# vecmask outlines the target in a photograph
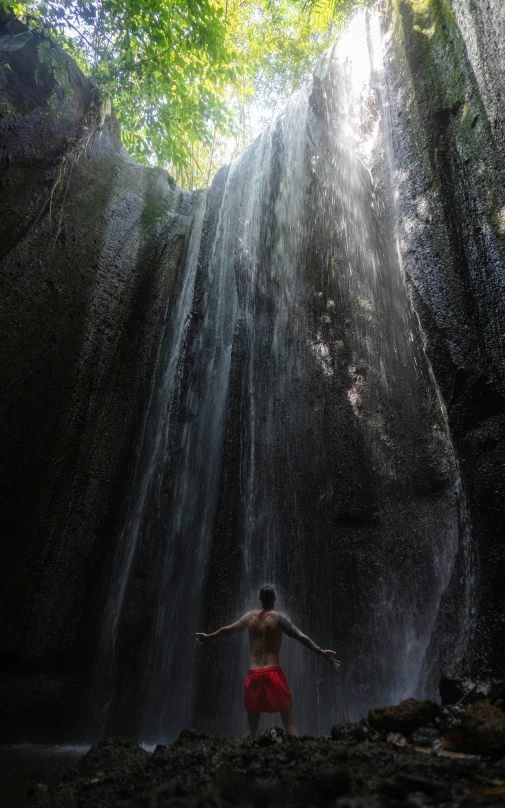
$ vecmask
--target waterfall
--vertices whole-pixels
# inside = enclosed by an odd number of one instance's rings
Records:
[[[154,497],[156,501],[159,496],[156,486],[156,479],[165,461],[180,354],[184,347],[193,298],[196,271],[205,207],[205,194],[196,200],[194,218],[183,275],[173,322],[169,315],[171,301],[167,301],[164,319],[165,325],[163,338],[160,345],[149,403],[145,416],[134,476],[134,489],[124,526],[121,533],[113,565],[106,610],[102,625],[93,691],[93,701],[96,707],[94,726],[102,731],[106,725],[109,706],[114,694],[117,674],[116,643],[124,603],[143,529],[148,529],[150,515],[148,510]],[[179,205],[184,209],[189,206],[189,195],[179,193],[171,218],[177,219]]]
[[[295,714],[302,732],[324,734],[335,721],[360,718],[372,704],[390,703],[427,690],[425,657],[460,541],[462,492],[447,423],[408,296],[398,251],[392,158],[383,60],[378,17],[359,13],[337,45],[328,52],[315,75],[244,154],[219,173],[208,193],[199,197],[174,323],[168,323],[160,352],[157,387],[146,420],[136,482],[115,566],[98,668],[111,684],[103,701],[110,714],[120,711],[124,693],[136,692],[129,732],[148,742],[170,741],[184,726],[197,725],[226,735],[242,731],[242,685],[247,669],[247,637],[243,636],[195,649],[194,632],[212,630],[256,606],[260,585],[272,582],[278,591],[278,606],[321,646],[335,649],[342,663],[341,674],[286,637],[282,663],[293,690]],[[128,654],[129,636],[135,630],[137,654],[133,663]]]

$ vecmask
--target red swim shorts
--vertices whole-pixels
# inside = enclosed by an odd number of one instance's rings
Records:
[[[244,706],[247,712],[263,712],[274,713],[291,706],[292,702],[291,692],[285,676],[280,666],[273,666],[262,669],[250,670],[245,682],[244,691]]]

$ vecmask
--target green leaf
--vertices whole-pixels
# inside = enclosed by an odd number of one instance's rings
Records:
[[[131,155],[141,162],[162,165],[191,187],[207,183],[219,164],[245,147],[258,130],[248,122],[252,114],[258,120],[267,119],[308,76],[315,62],[332,41],[334,27],[341,24],[353,8],[367,0],[176,0],[42,0],[35,11],[31,4],[30,31],[44,31],[45,38],[37,46],[36,82],[53,78],[69,92],[68,64],[60,49],[69,52],[102,92],[109,93],[122,128],[123,143]]]

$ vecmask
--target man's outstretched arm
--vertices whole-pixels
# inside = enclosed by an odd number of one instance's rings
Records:
[[[214,632],[209,634],[201,633],[196,633],[196,642],[199,644],[203,644],[210,640],[218,639],[218,638],[243,631],[247,628],[248,624],[249,613],[247,613],[234,623],[228,626],[222,627]]]
[[[279,613],[278,618],[279,624],[284,632],[286,634],[301,643],[314,652],[324,657],[337,669],[340,667],[340,662],[331,656],[331,655],[336,653],[331,650],[324,650],[316,645],[313,641],[294,625],[290,619],[285,615]]]

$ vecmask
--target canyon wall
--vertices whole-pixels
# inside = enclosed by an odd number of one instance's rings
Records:
[[[0,19],[2,58],[0,88],[1,414],[0,419],[2,458],[0,493],[1,545],[1,592],[2,734],[20,738],[42,727],[58,736],[71,711],[75,721],[76,706],[90,662],[83,625],[97,626],[93,608],[101,609],[108,564],[116,549],[125,489],[135,464],[135,453],[152,390],[160,337],[177,291],[192,218],[193,195],[175,188],[166,172],[137,166],[123,151],[117,124],[106,105],[95,104],[93,88],[70,61],[71,96],[50,79],[40,86],[35,80],[37,34],[20,49],[9,51],[7,43],[27,29],[4,15]]]
[[[505,523],[505,397],[505,165],[503,108],[499,101],[505,91],[504,46],[505,7],[499,2],[469,2],[458,0],[448,3],[409,0],[389,4],[389,72],[393,146],[396,165],[401,254],[415,308],[425,334],[426,348],[444,399],[461,470],[473,538],[473,565],[476,570],[475,621],[467,660],[470,668],[499,672],[505,662],[505,614],[501,580],[505,554],[503,531]]]
[[[380,590],[370,571],[370,560],[389,534],[391,558],[412,582],[434,518],[451,547],[456,524],[459,548],[423,664],[425,686],[433,688],[440,668],[450,666],[454,648],[449,635],[464,623],[468,645],[459,663],[471,672],[496,672],[505,661],[505,608],[500,575],[504,560],[505,143],[502,111],[504,10],[499,2],[391,0],[383,17],[385,84],[370,93],[370,123],[381,122],[383,134],[368,164],[345,175],[333,156],[344,151],[327,123],[342,114],[343,86],[329,85],[331,70],[313,80],[306,104],[307,141],[296,147],[282,126],[252,146],[231,181],[227,168],[218,174],[208,194],[180,191],[165,171],[137,166],[124,152],[114,115],[70,61],[71,96],[53,81],[35,83],[37,35],[15,51],[5,45],[26,29],[7,15],[0,16],[0,286],[2,478],[0,484],[1,715],[3,740],[83,738],[97,730],[88,719],[96,681],[110,678],[118,692],[105,726],[129,735],[156,731],[156,710],[142,719],[140,699],[145,697],[146,636],[151,636],[156,591],[169,613],[174,583],[158,590],[168,523],[171,552],[190,565],[174,515],[192,485],[206,491],[211,536],[197,582],[201,631],[249,604],[258,575],[268,574],[258,541],[274,525],[266,546],[281,571],[272,540],[280,531],[298,538],[284,550],[291,560],[278,575],[285,595],[294,579],[301,598],[284,603],[311,631],[328,632],[315,591],[304,592],[304,571],[315,553],[326,561],[320,592],[340,587],[334,605],[348,609],[346,624],[335,621],[329,634],[347,638],[347,648],[366,657],[366,632],[353,647],[354,622],[367,613],[367,586]],[[387,309],[380,282],[339,280],[344,263],[368,266],[333,223],[352,212],[351,197],[336,199],[328,190],[329,178],[359,185],[364,214],[368,199],[378,206],[367,227],[378,266],[397,266],[405,274],[411,307]],[[380,378],[378,326],[394,340],[404,326],[411,332],[420,375],[401,373],[403,342],[398,335],[398,394],[382,400],[372,385]],[[302,245],[290,240],[286,219],[299,198],[282,187],[283,161],[298,157],[311,166],[299,179],[314,210],[322,199],[330,215],[304,218]],[[235,729],[231,716],[215,724],[225,694],[220,669],[197,664],[195,701],[180,714],[192,720],[194,705],[212,728]],[[220,249],[238,298],[213,314],[217,327],[210,333],[206,306]],[[241,204],[263,238],[261,249],[243,240],[239,259],[225,227],[242,229]],[[290,262],[304,269],[292,292],[304,304],[304,319],[294,322],[280,283],[292,283]],[[212,366],[226,374],[226,400],[205,399]],[[267,147],[273,171],[268,189],[249,184]],[[228,349],[227,322],[234,338],[229,361],[209,346],[219,331]],[[187,500],[183,528],[194,536],[199,505]],[[105,626],[119,631],[113,651],[98,652]],[[243,604],[232,594],[250,557]],[[289,366],[275,355],[279,333],[288,348]],[[340,601],[355,579],[361,594],[354,603]],[[386,247],[381,227],[398,239],[399,256]],[[204,411],[208,416],[188,443],[187,429]],[[271,195],[270,221],[253,205]],[[387,663],[382,690],[361,693],[362,703],[388,689]],[[111,590],[122,597],[120,616],[111,611]],[[419,549],[399,551],[410,530]],[[268,487],[251,474],[253,454]],[[238,187],[253,188],[251,199],[234,197]],[[161,472],[158,465],[162,451],[174,458]],[[160,677],[170,662],[151,658]],[[124,593],[116,573],[129,567]],[[399,280],[389,281],[390,289],[403,300]],[[112,657],[123,676],[108,675]],[[268,451],[275,451],[277,466],[269,471]],[[164,439],[156,443],[155,415]],[[412,614],[423,609],[412,594]],[[284,263],[275,247],[283,237]],[[448,423],[456,454],[445,438]],[[205,687],[216,695],[209,707]],[[301,474],[303,497],[295,498]],[[218,430],[223,442],[209,439]]]

